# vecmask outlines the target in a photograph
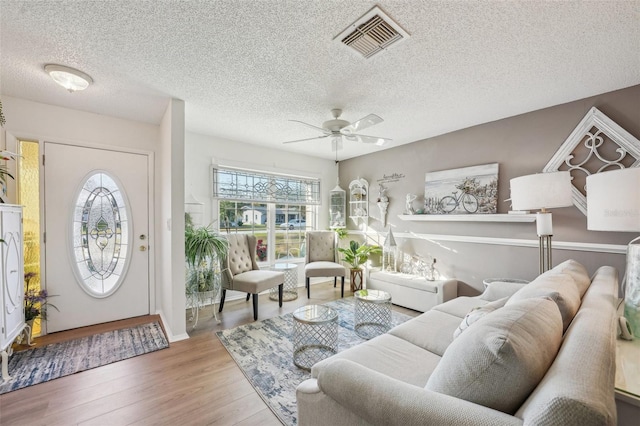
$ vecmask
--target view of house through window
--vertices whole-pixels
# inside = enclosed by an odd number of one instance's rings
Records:
[[[305,257],[305,231],[316,229],[317,206],[294,205],[270,203],[254,203],[242,201],[219,200],[219,228],[221,233],[243,232],[253,234],[257,239],[257,261],[275,261],[289,259],[300,259]]]
[[[214,168],[213,178],[214,196],[218,201],[218,225],[221,233],[231,233],[236,232],[249,233],[256,236],[258,242],[256,257],[259,262],[271,262],[287,260],[303,259],[305,255],[305,231],[316,229],[319,204],[319,179],[275,175],[231,169]]]

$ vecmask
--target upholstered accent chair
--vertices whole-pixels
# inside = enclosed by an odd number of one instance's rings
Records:
[[[311,231],[306,233],[306,246],[307,248],[305,258],[306,261],[305,270],[307,297],[310,298],[310,277],[334,277],[334,287],[336,287],[337,281],[337,277],[341,277],[341,297],[344,297],[344,283],[346,272],[346,268],[339,263],[335,241],[335,231]]]
[[[258,319],[258,294],[263,291],[278,286],[279,307],[282,307],[284,276],[283,272],[260,270],[256,262],[256,251],[257,241],[255,237],[247,234],[231,234],[227,236],[228,242],[228,252],[223,264],[225,268],[222,274],[222,293],[218,312],[222,312],[227,289],[228,290],[247,292],[247,302],[253,294],[253,306],[254,320]]]

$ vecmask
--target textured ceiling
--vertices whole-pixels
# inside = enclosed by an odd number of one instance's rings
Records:
[[[318,125],[331,118],[330,108],[343,108],[342,118],[352,122],[372,112],[386,120],[362,133],[394,139],[394,145],[405,144],[444,133],[613,90],[640,84],[640,1],[468,1],[382,0],[377,4],[412,36],[407,40],[367,61],[332,39],[377,3],[357,0],[75,1],[24,1],[0,0],[0,94],[158,124],[171,96],[186,102],[186,127],[188,131],[334,159],[328,139],[283,145],[282,141],[317,136],[313,129],[286,120],[294,119]],[[87,91],[70,94],[55,84],[42,70],[45,63],[57,63],[75,67],[91,75],[95,82]],[[366,154],[383,148],[345,141],[340,159]]]

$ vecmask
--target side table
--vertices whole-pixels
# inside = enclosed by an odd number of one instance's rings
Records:
[[[375,290],[359,290],[354,293],[355,299],[355,321],[354,330],[358,336],[367,340],[377,336],[386,332],[390,329],[391,323],[391,295],[385,291]]]
[[[295,365],[302,369],[309,370],[316,363],[336,353],[338,348],[338,316],[337,311],[324,305],[308,305],[296,309],[293,314],[293,361]]]
[[[298,265],[291,263],[277,263],[269,269],[271,270],[280,272],[284,272],[284,282],[282,300],[285,301],[289,301],[297,299],[298,295],[297,291],[298,277]],[[269,298],[272,300],[278,300],[278,287],[272,287],[269,292]]]

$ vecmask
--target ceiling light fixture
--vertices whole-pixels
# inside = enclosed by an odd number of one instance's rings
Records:
[[[72,93],[73,92],[86,89],[93,81],[91,77],[85,73],[76,69],[61,65],[51,64],[46,64],[44,69],[56,83],[60,85]]]

